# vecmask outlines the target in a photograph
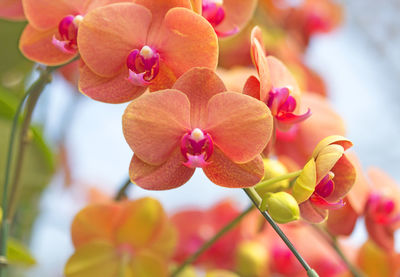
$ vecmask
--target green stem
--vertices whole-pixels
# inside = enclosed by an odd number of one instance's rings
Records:
[[[207,250],[219,239],[224,235],[231,230],[254,208],[254,206],[252,205],[244,211],[224,227],[216,234],[209,240],[202,245],[195,253],[190,256],[177,268],[174,271],[171,275],[171,277],[176,277],[184,268],[192,263],[197,260],[197,258]]]
[[[255,190],[254,188],[246,188],[244,190],[247,195],[260,212],[268,222],[271,226],[284,242],[300,263],[306,271],[308,276],[313,277],[318,275],[308,264],[296,249],[284,233],[280,228],[274,221],[270,216],[267,211],[262,212],[260,209],[261,202],[261,198]]]
[[[314,229],[324,237],[328,242],[340,258],[345,264],[348,269],[354,277],[364,277],[364,274],[362,273],[351,263],[342,250],[337,241],[337,238],[324,228],[320,226],[316,225],[313,224]]]
[[[132,183],[129,177],[128,177],[126,181],[125,181],[123,185],[119,190],[114,198],[115,201],[119,201],[126,197],[127,190],[130,186]]]
[[[260,189],[264,188],[268,188],[271,185],[280,181],[288,179],[292,179],[299,176],[301,174],[302,170],[298,170],[300,171],[297,171],[289,173],[272,178],[269,179],[261,182],[256,185],[256,187]]]

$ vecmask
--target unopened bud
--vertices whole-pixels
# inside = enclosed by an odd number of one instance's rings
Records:
[[[276,193],[272,193],[263,199],[262,207],[264,207],[275,221],[279,223],[286,223],[297,220],[299,219],[300,215],[299,207],[294,197],[288,193],[284,192],[278,192]]]
[[[264,276],[269,275],[265,273],[267,273],[269,261],[268,263],[268,253],[266,248],[258,242],[254,241],[245,241],[240,244],[237,249],[236,256],[236,271],[243,277]]]
[[[280,161],[271,159],[263,159],[264,167],[264,176],[262,180],[263,181],[283,175],[288,173],[288,170],[286,168]],[[272,184],[267,187],[263,186],[264,187],[260,188],[255,187],[256,191],[261,195],[264,195],[265,193],[272,192],[276,192],[281,191],[289,187],[289,180],[287,179]]]
[[[224,270],[213,270],[208,272],[207,271],[206,277],[240,277],[237,274],[230,271]]]

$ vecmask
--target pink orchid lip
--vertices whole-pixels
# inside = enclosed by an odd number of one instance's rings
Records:
[[[377,224],[386,225],[390,225],[396,223],[400,221],[400,214],[395,212],[396,206],[395,202],[391,199],[386,198],[378,194],[374,193],[369,196],[366,207],[367,211],[372,217]]]
[[[239,28],[235,25],[231,30],[224,32],[223,32],[216,30],[216,27],[220,25],[224,20],[226,16],[226,14],[223,5],[223,0],[203,0],[202,5],[202,16],[207,19],[208,22],[213,26],[218,37],[226,37],[231,36],[239,32]]]
[[[61,20],[58,26],[59,35],[61,39],[57,39],[55,35],[53,36],[52,41],[53,45],[61,51],[65,53],[71,54],[76,53],[78,48],[77,46],[77,42],[78,28],[80,23],[83,19],[82,15],[68,15]]]
[[[286,124],[296,124],[301,122],[305,120],[312,115],[310,109],[305,113],[301,115],[296,115],[293,113],[297,106],[296,99],[290,95],[290,89],[287,87],[283,87],[281,88],[273,88],[269,93],[269,97],[266,105],[270,108],[271,112],[279,122]]]
[[[333,182],[334,174],[330,171],[320,182],[316,187],[314,193],[311,195],[310,200],[313,204],[321,208],[326,209],[336,209],[340,208],[344,206],[344,204],[343,200],[340,200],[336,202],[332,203],[324,199],[328,197],[333,193],[335,186],[334,180]]]
[[[190,168],[194,168],[198,167],[203,168],[209,164],[210,164],[208,161],[213,152],[213,142],[211,136],[207,133],[205,133],[197,127],[190,132],[184,134],[181,140],[181,152],[184,157],[187,161],[182,164]]]
[[[151,81],[155,79],[159,72],[159,67],[160,55],[152,48],[146,45],[141,48],[141,50],[135,49],[128,55],[126,63],[129,70],[129,74],[127,80],[133,84],[139,86],[147,86],[151,84]]]

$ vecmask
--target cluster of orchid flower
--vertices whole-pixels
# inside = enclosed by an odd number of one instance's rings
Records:
[[[361,271],[370,276],[395,276],[399,266],[395,263],[399,257],[394,251],[394,232],[400,225],[400,195],[393,181],[378,169],[372,169],[366,179],[354,153],[345,153],[353,144],[346,138],[342,120],[332,109],[324,97],[326,93],[321,79],[301,62],[301,57],[313,33],[330,31],[339,23],[340,9],[329,1],[306,0],[301,6],[285,8],[267,0],[174,0],[22,0],[23,11],[28,23],[20,38],[20,50],[28,59],[51,67],[74,66],[72,74],[79,74],[78,87],[83,94],[95,100],[112,104],[129,102],[122,119],[124,138],[134,153],[129,168],[131,183],[149,190],[166,190],[184,185],[192,176],[196,168],[202,168],[206,176],[217,185],[230,188],[244,188],[257,207],[242,214],[231,201],[223,201],[206,211],[186,210],[169,217],[157,200],[150,198],[116,201],[110,199],[89,205],[76,215],[71,230],[75,252],[65,266],[66,277],[112,276],[198,276],[197,268],[204,269],[208,277],[235,276],[305,276],[305,272],[295,257],[260,216],[260,212],[269,215],[278,223],[290,223],[281,227],[314,270],[322,276],[346,276]],[[331,245],[338,248],[336,236],[350,236],[359,217],[364,217],[370,239],[348,260],[336,255]],[[0,16],[21,19],[21,1],[6,1],[0,7]],[[221,229],[227,228],[232,220],[237,224],[213,245],[206,245]],[[378,258],[384,265],[380,268],[370,267],[369,262]],[[284,35],[273,34],[278,25],[287,31]],[[244,65],[248,67],[231,69],[232,65]],[[290,72],[281,59],[291,68]],[[206,244],[204,251],[197,253]]]

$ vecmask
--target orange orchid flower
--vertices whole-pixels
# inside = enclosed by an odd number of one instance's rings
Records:
[[[282,132],[277,129],[274,150],[278,156],[285,156],[290,158],[300,166],[303,166],[307,162],[313,151],[315,146],[324,138],[333,135],[339,135],[344,136],[346,132],[344,121],[333,109],[327,100],[321,96],[309,93],[304,93],[302,96],[302,103],[313,111],[313,116],[306,120],[294,126],[287,132]]]
[[[225,200],[216,204],[208,210],[194,209],[188,209],[178,212],[171,217],[171,220],[175,225],[178,231],[178,240],[177,249],[174,258],[176,262],[181,263],[196,251],[207,241],[232,220],[241,213],[232,202]],[[215,268],[232,269],[234,265],[235,249],[242,238],[240,228],[236,227],[225,235],[214,244],[198,258],[195,264],[205,268]]]
[[[80,26],[78,44],[81,56],[85,63],[81,69],[80,89],[83,93],[96,100],[111,103],[119,103],[131,100],[139,96],[149,87],[151,91],[170,88],[178,77],[193,67],[200,66],[215,69],[218,57],[218,51],[217,38],[211,26],[204,18],[190,10],[190,4],[188,0],[149,1],[138,0],[134,3],[122,3],[110,5],[96,9],[86,15]]]
[[[23,20],[26,18],[25,17],[22,5],[22,0],[0,0],[0,18],[6,19],[9,20]]]
[[[394,247],[394,233],[400,226],[400,189],[395,181],[383,171],[377,168],[370,168],[368,171],[368,176],[371,182],[372,189],[365,207],[365,224],[370,237],[378,246],[387,251],[393,251]]]
[[[308,118],[311,114],[310,110],[300,116],[296,114],[300,108],[299,104],[301,92],[299,87],[296,81],[292,75],[282,62],[276,58],[271,56],[266,57],[262,39],[261,29],[254,27],[251,36],[251,52],[255,66],[258,72],[259,79],[254,76],[249,77],[243,89],[243,93],[254,97],[264,102],[270,109],[279,129],[286,131],[291,128],[294,124],[301,122]]]
[[[218,185],[228,187],[248,187],[254,185],[260,181],[264,174],[263,162],[260,153],[264,149],[270,138],[272,130],[272,117],[267,107],[261,102],[241,93],[227,92],[225,86],[219,77],[212,70],[205,68],[194,68],[180,77],[171,89],[151,93],[132,102],[127,108],[123,116],[123,129],[126,140],[134,152],[130,167],[130,176],[132,181],[143,188],[154,190],[171,189],[182,185],[190,179],[197,167],[203,168],[204,172],[211,181]]]
[[[88,206],[77,214],[72,224],[71,230],[72,240],[75,247],[75,251],[66,264],[64,273],[66,277],[92,277],[137,276],[141,277],[156,276],[168,276],[168,261],[173,252],[176,239],[175,229],[168,220],[162,207],[157,200],[150,198],[143,198],[138,200],[118,203],[96,204]]]
[[[29,23],[24,30],[21,36],[19,44],[20,50],[28,59],[51,66],[64,64],[77,56],[78,52],[77,42],[78,30],[80,23],[87,12],[100,6],[123,1],[115,0],[89,0],[85,1],[79,0],[64,1],[60,0],[22,0],[25,13]]]
[[[345,138],[340,136],[331,136],[322,140],[315,148],[311,159],[305,166],[302,172],[296,181],[293,187],[293,195],[299,204],[302,218],[314,223],[323,221],[328,215],[328,209],[335,209],[343,207],[343,199],[355,182],[356,172],[354,166],[343,152],[352,146],[351,142]]]
[[[250,20],[255,10],[257,4],[257,0],[249,0],[245,1],[239,0],[191,0],[193,10],[197,12],[207,19],[213,27],[217,35],[221,38],[233,35],[239,32]]]

